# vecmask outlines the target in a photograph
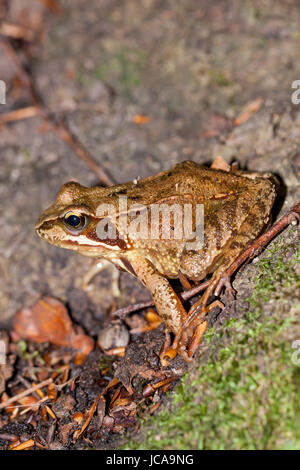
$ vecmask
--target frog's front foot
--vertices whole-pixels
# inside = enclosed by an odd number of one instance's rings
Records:
[[[231,283],[230,276],[229,276],[225,273],[223,274],[222,274],[220,278],[217,286],[215,290],[215,294],[217,297],[220,293],[223,287],[225,287],[226,291],[228,294],[230,300],[234,300],[236,296],[236,292]]]
[[[288,216],[288,221],[289,225],[295,226],[299,224],[300,222],[300,216],[295,210],[291,210]]]

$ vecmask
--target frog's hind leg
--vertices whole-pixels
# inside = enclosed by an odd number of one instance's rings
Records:
[[[229,291],[232,296],[233,290],[230,283],[230,279],[227,273],[235,263],[235,261],[245,249],[257,236],[269,222],[269,211],[272,205],[272,200],[270,197],[269,204],[266,204],[265,213],[265,217],[257,220],[256,215],[255,205],[242,224],[238,233],[228,241],[226,248],[224,250],[224,255],[220,261],[219,266],[215,271],[212,277],[209,285],[198,303],[197,308],[192,307],[184,324],[181,329],[181,333],[187,328],[194,327],[194,332],[188,352],[189,357],[193,355],[199,344],[199,330],[198,326],[202,324],[207,313],[212,308],[214,303],[207,306],[210,298],[217,292],[219,295],[220,289],[220,285],[224,286],[228,288],[230,286]]]

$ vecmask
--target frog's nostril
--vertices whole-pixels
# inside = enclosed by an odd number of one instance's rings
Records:
[[[48,230],[52,228],[53,227],[53,223],[50,221],[46,221],[42,222],[37,222],[36,227],[35,225],[35,229],[39,234],[42,231]]]

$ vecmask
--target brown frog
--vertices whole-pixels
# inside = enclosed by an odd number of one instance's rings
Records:
[[[223,275],[241,253],[268,225],[276,193],[276,179],[270,174],[262,174],[237,170],[229,171],[201,166],[190,160],[176,165],[172,169],[147,178],[109,187],[85,187],[75,182],[70,182],[62,186],[53,205],[43,212],[36,225],[36,230],[39,236],[50,243],[96,258],[102,258],[137,277],[150,291],[160,317],[175,337],[172,347],[164,349],[161,356],[162,361],[175,357],[178,352],[186,360],[190,360],[195,352],[206,327],[205,315],[214,303],[207,307],[208,302]],[[200,301],[200,310],[197,315],[188,315],[168,279],[182,277],[195,281],[201,281],[211,273],[210,283]]]

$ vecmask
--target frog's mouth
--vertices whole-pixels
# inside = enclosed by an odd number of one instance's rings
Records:
[[[37,222],[35,229],[39,237],[49,243],[66,249],[70,249],[85,255],[88,256],[100,256],[105,252],[111,251],[116,252],[121,252],[123,248],[124,240],[101,240],[93,233],[86,231],[76,235],[65,231],[62,227],[57,224],[57,220],[53,221],[49,220],[41,223]]]
[[[88,237],[84,237],[79,240],[73,240],[69,239],[62,241],[58,243],[60,247],[72,249],[79,252],[83,251],[84,253],[88,254],[88,252],[92,252],[92,253],[102,251],[121,251],[120,247],[116,245],[112,246],[103,242],[90,240]]]

